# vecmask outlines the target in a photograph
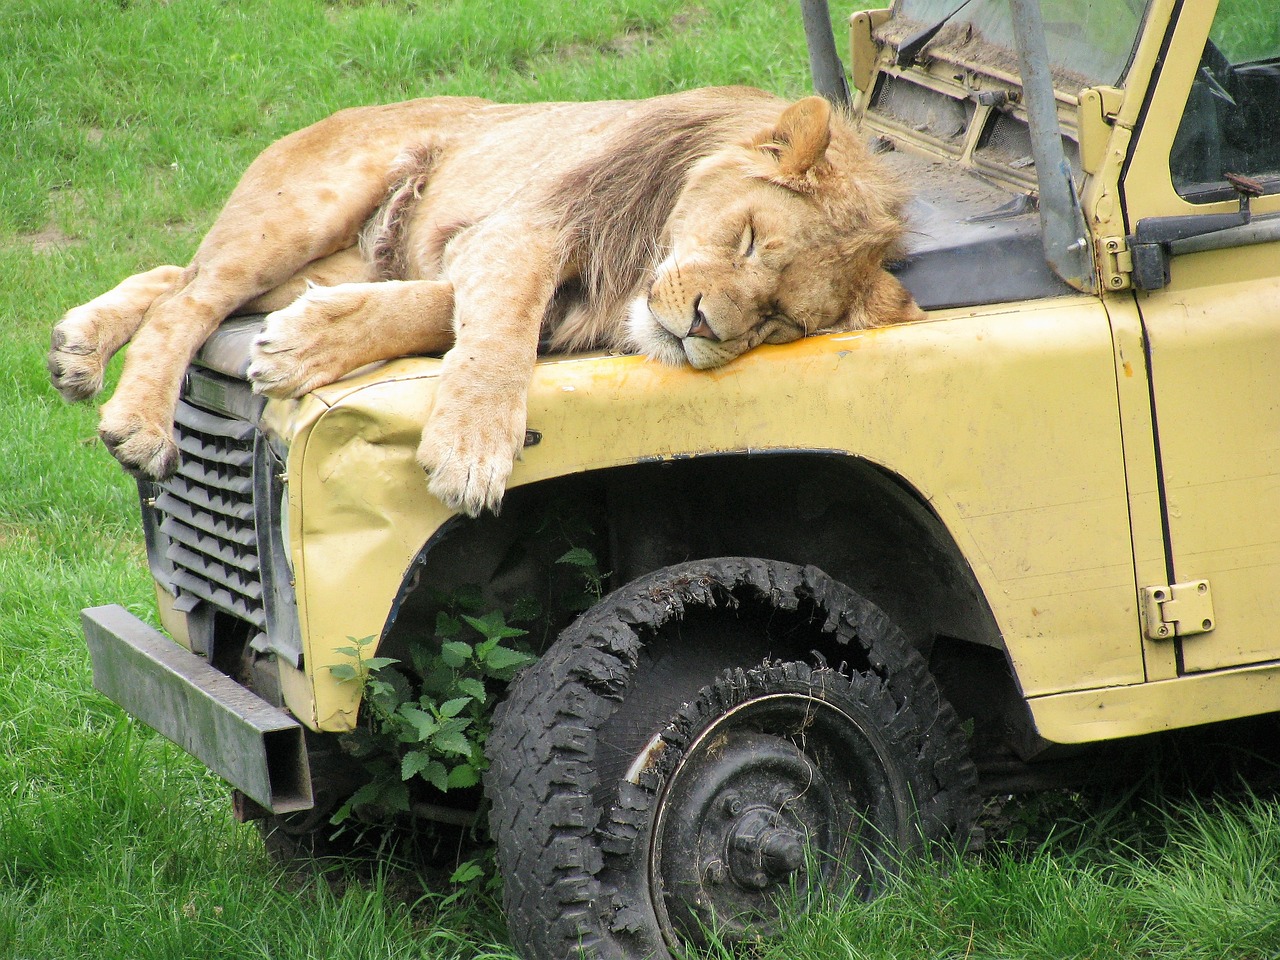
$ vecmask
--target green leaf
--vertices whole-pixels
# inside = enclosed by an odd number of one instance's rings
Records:
[[[451,699],[442,703],[439,707],[439,712],[442,716],[451,718],[455,717],[465,709],[467,705],[473,702],[473,698],[469,696],[465,696]]]
[[[440,611],[437,615],[435,629],[435,634],[442,639],[446,639],[457,636],[461,632],[462,624],[458,618],[444,611]]]
[[[472,751],[472,745],[470,741],[463,733],[454,731],[442,731],[434,736],[431,741],[431,747],[441,753],[449,753],[469,757]]]
[[[341,824],[349,818],[353,810],[353,805],[351,800],[342,804],[329,819],[330,824],[336,826]]]
[[[385,784],[378,798],[378,804],[384,808],[399,812],[408,812],[410,807],[408,787],[402,782]]]
[[[462,677],[457,680],[455,687],[457,691],[470,697],[478,703],[483,705],[487,700],[487,692],[482,681],[473,677]]]
[[[412,725],[420,742],[427,742],[439,729],[439,721],[428,712],[412,704],[403,704],[397,709],[397,714]]]
[[[468,884],[478,879],[484,875],[484,869],[474,861],[468,861],[459,865],[450,878],[450,883],[461,884]]]
[[[423,750],[416,750],[406,753],[401,762],[401,779],[406,781],[426,770],[434,761],[429,753]]]
[[[450,641],[442,644],[440,654],[442,660],[449,666],[455,669],[459,668],[471,659],[473,649],[470,644],[460,641]]]
[[[462,616],[464,620],[488,640],[495,640],[523,636],[528,632],[519,628],[508,626],[501,611],[492,611],[482,617]]]
[[[575,566],[585,570],[597,570],[597,561],[595,555],[588,549],[581,547],[575,547],[564,553],[556,562]]]
[[[424,780],[440,792],[446,792],[448,788],[447,773],[444,764],[437,760],[432,760],[423,770],[421,775]]]
[[[408,792],[403,783],[392,783],[376,780],[362,786],[356,791],[348,802],[348,806],[354,809],[363,806],[373,806],[396,811],[405,811],[409,809]]]
[[[363,661],[363,665],[367,671],[376,671],[381,670],[389,666],[401,662],[397,659],[388,657],[372,657]]]
[[[535,661],[537,658],[525,652],[502,646],[495,646],[484,659],[483,666],[486,673],[498,679],[509,680],[517,669]]]
[[[464,763],[453,768],[449,773],[447,782],[449,788],[465,788],[477,785],[480,780],[479,772],[469,763]]]
[[[334,678],[341,682],[348,682],[353,680],[357,680],[360,676],[355,666],[348,664],[337,664],[329,666],[329,669]]]

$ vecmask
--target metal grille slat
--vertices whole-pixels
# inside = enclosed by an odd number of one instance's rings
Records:
[[[254,430],[253,425],[245,421],[221,417],[198,409],[184,402],[180,401],[175,412],[175,421],[179,426],[188,428],[191,432],[229,439],[241,443],[248,442],[251,446]]]
[[[163,484],[163,489],[169,494],[187,503],[191,508],[249,523],[253,521],[253,511],[252,502],[247,499],[233,498],[221,493],[214,495],[204,488],[190,484],[185,478],[175,476]]]
[[[202,576],[205,580],[222,586],[249,600],[260,601],[262,594],[261,582],[254,578],[243,576],[244,571],[224,565],[209,557],[202,557],[181,543],[172,542],[166,552],[169,559],[187,570]]]
[[[194,528],[217,538],[231,541],[243,547],[251,547],[255,544],[256,536],[252,523],[236,523],[224,516],[219,516],[205,510],[193,509],[191,505],[166,490],[156,500],[156,508],[183,525]]]
[[[255,608],[226,588],[216,586],[186,570],[177,570],[174,579],[175,585],[184,592],[192,594],[262,629],[266,626],[265,615],[260,607]]]
[[[196,597],[265,631],[266,623],[252,492],[256,427],[247,421],[203,410],[181,401],[175,414],[175,433],[181,456],[176,474],[161,484],[153,505],[159,516],[159,531],[168,542],[164,553],[173,568],[172,583],[181,593]]]
[[[254,555],[238,549],[234,546],[222,543],[215,537],[203,534],[197,529],[181,524],[170,516],[161,523],[161,531],[173,540],[181,543],[192,550],[209,557],[219,562],[256,575],[259,568],[258,558]]]
[[[244,495],[250,493],[252,488],[252,476],[238,476],[226,473],[214,466],[206,466],[196,461],[183,459],[176,474],[200,486],[210,486],[236,494]]]
[[[214,461],[238,468],[250,465],[252,461],[252,451],[232,449],[213,443],[203,442],[193,435],[179,434],[179,448],[184,452],[201,459]]]

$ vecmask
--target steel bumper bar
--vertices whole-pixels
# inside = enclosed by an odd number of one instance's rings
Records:
[[[82,623],[92,659],[94,686],[131,715],[172,740],[236,788],[275,814],[311,809],[313,798],[303,728],[296,720],[243,687],[205,661],[180,646],[116,604],[82,610]]]

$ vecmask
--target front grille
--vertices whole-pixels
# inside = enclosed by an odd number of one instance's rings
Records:
[[[265,631],[266,621],[253,498],[254,426],[245,421],[220,417],[180,401],[175,416],[176,437],[181,451],[180,465],[175,475],[159,485],[154,503],[160,522],[159,529],[166,539],[165,556],[172,567],[171,583],[181,594],[192,595]]]

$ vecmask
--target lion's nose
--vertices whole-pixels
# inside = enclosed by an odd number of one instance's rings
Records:
[[[706,315],[701,306],[702,297],[700,293],[694,300],[694,320],[687,333],[686,337],[700,337],[715,342],[720,342],[720,337],[716,335],[708,323]]]

